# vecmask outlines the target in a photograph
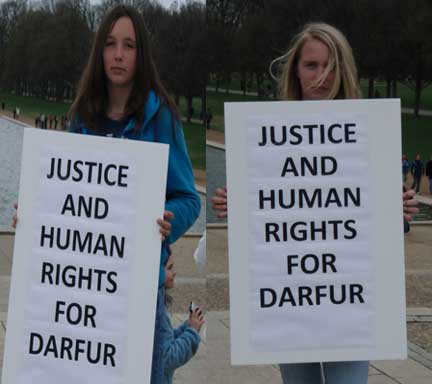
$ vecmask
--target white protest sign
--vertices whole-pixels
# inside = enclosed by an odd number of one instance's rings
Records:
[[[342,101],[225,103],[225,121],[228,197],[231,336],[231,356],[233,364],[246,364],[389,359],[406,358],[404,259],[403,254],[402,182],[400,173],[401,143],[400,100],[340,100]]]
[[[6,337],[5,355],[2,384],[44,383],[51,384],[102,383],[107,384],[132,383],[150,383],[155,314],[161,242],[156,219],[163,216],[168,155],[168,145],[99,137],[25,129],[19,199],[19,221],[16,233]]]

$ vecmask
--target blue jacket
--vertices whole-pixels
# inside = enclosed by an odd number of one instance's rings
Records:
[[[160,319],[162,332],[163,348],[164,384],[172,384],[174,371],[178,368],[187,363],[194,355],[198,349],[200,338],[199,333],[194,328],[190,327],[186,321],[178,327],[174,329],[172,326],[168,312],[164,304],[164,314]]]
[[[134,131],[136,120],[131,118],[124,129],[122,137],[130,139],[169,144],[169,156],[167,180],[165,210],[174,212],[174,218],[171,223],[171,233],[166,242],[172,243],[182,236],[198,217],[200,210],[200,199],[195,189],[192,169],[186,146],[182,128],[179,122],[174,119],[175,126],[173,131],[172,122],[172,115],[167,106],[161,104],[161,100],[152,90],[149,94],[145,109],[144,120],[138,133]],[[165,278],[163,265],[168,258],[167,248],[162,244],[159,280],[159,287],[163,285]],[[69,129],[73,132],[87,134],[98,134],[89,129],[81,122],[74,122]]]

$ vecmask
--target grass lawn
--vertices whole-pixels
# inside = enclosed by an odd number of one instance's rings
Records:
[[[19,96],[11,94],[4,92],[0,92],[0,101],[4,101],[6,104],[6,109],[11,110],[16,107],[20,107],[20,113],[34,119],[41,113],[57,115],[57,116],[66,115],[69,109],[70,105],[65,103],[57,102],[53,102],[44,100],[34,97],[29,97]]]
[[[16,107],[20,107],[20,114],[29,117],[33,119],[41,113],[58,115],[56,116],[66,115],[69,109],[70,104],[58,102],[52,102],[39,99],[35,97],[16,96],[16,95],[0,92],[0,102],[5,101],[7,110],[11,110]],[[188,124],[184,123],[184,130],[190,156],[194,168],[205,169],[205,128],[199,124]],[[193,99],[196,114],[199,114],[200,103],[199,99]],[[186,104],[184,98],[181,98],[180,109],[183,114],[182,107],[186,108]]]
[[[183,127],[186,141],[190,157],[194,168],[205,170],[206,163],[205,142],[205,136],[206,134],[204,126],[200,124],[188,123],[184,122]]]
[[[402,107],[414,108],[414,99],[415,95],[414,90],[410,88],[404,84],[399,82],[397,86],[397,93],[399,98],[401,98],[401,103]],[[432,85],[430,85],[424,89],[421,94],[420,109],[432,110]],[[374,84],[375,89],[378,89],[382,97],[386,95],[386,83],[377,81]],[[366,97],[368,93],[368,84],[367,80],[363,80],[360,82],[363,96]]]
[[[427,161],[432,154],[432,117],[427,117],[423,116],[416,118],[412,115],[402,114],[402,152],[407,154],[409,160],[413,160],[418,152],[419,153],[423,162]]]

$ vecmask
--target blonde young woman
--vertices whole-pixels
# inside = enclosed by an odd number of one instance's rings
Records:
[[[299,34],[294,37],[287,53],[273,61],[270,68],[277,62],[280,67],[280,75],[278,79],[279,96],[281,100],[317,100],[340,99],[358,99],[361,95],[357,75],[357,70],[350,45],[342,33],[334,27],[324,23],[312,23],[306,25]],[[292,364],[280,364],[281,373],[284,384],[366,384],[368,380],[368,361],[356,361],[352,362],[335,362]],[[212,199],[212,207],[219,211],[219,218],[227,215],[227,201],[226,188],[218,188],[215,195]],[[413,198],[415,192],[411,190],[403,194],[404,206],[404,220],[411,220],[410,214],[419,211],[416,207],[417,203]]]

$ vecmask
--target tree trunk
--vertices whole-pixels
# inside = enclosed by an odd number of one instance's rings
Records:
[[[225,77],[225,92],[227,96],[229,93],[230,84],[231,80],[231,77],[229,73],[227,73]]]
[[[193,97],[192,97],[190,92],[188,92],[187,99],[187,122],[189,123],[191,122],[192,114],[192,109]]]
[[[262,89],[262,81],[261,74],[257,73],[256,75],[257,91],[258,97],[261,98],[263,94]]]
[[[415,103],[414,114],[417,118],[418,117],[420,108],[420,103],[422,83],[422,64],[421,57],[418,57],[417,62],[416,78],[415,83]]]
[[[370,77],[368,81],[368,97],[369,99],[373,98],[374,92],[374,78],[372,77]]]
[[[204,86],[202,91],[201,102],[201,114],[200,114],[203,126],[205,127],[205,121],[204,117],[207,109],[207,96],[206,87]]]
[[[397,96],[397,80],[395,80],[397,79],[393,80],[392,87],[392,97],[396,98]]]
[[[246,96],[246,71],[243,69],[241,73],[241,89],[243,92],[243,96]]]

